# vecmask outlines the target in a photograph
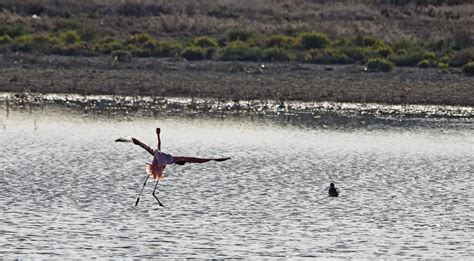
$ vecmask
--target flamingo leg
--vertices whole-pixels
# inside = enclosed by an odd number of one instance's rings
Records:
[[[160,202],[158,198],[155,194],[155,193],[159,180],[157,180],[155,187],[153,191],[153,195],[158,202],[161,207],[164,207],[164,205]]]
[[[135,208],[138,204],[140,199],[141,193],[142,195],[143,190],[145,187],[147,181],[149,177],[149,175],[147,175],[147,177],[145,181],[138,197],[136,201]]]

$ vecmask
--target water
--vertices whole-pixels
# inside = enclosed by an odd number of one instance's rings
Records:
[[[95,114],[83,115],[75,111],[45,108],[22,112],[14,110],[0,117],[0,256],[15,258],[159,258],[176,257],[199,258],[246,257],[403,258],[412,257],[435,258],[469,258],[473,256],[474,205],[472,169],[474,160],[473,122],[468,119],[383,119],[371,117],[342,118],[327,116],[299,116],[224,117],[205,115],[160,114],[140,117],[120,116],[108,117]],[[162,127],[162,150],[176,155],[199,156],[232,156],[230,161],[167,167],[167,178],[158,186],[160,200],[166,207],[161,209],[152,196],[153,182],[148,183],[138,207],[133,206],[145,178],[144,163],[152,159],[145,151],[132,144],[114,143],[114,139],[123,135],[133,135],[152,145],[156,143],[154,127]],[[325,188],[333,181],[341,191],[340,198],[327,198]]]

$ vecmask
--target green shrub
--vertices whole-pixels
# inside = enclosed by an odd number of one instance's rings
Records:
[[[182,52],[181,53],[182,57],[183,57],[188,60],[201,60],[205,58],[206,56],[206,49],[198,46],[191,46],[184,48]]]
[[[205,48],[206,52],[206,58],[208,59],[210,59],[214,58],[214,57],[217,52],[218,48]]]
[[[437,68],[443,70],[447,70],[449,68],[449,64],[444,62],[440,62],[437,64]]]
[[[386,47],[386,45],[384,41],[375,37],[375,36],[370,35],[366,35],[362,36],[363,35],[359,35],[354,38],[353,42],[356,46],[361,47]]]
[[[298,44],[299,47],[305,50],[313,49],[315,48],[320,49],[325,47],[330,44],[330,40],[328,36],[322,33],[316,32],[304,32],[299,35],[297,40]]]
[[[421,48],[422,44],[417,41],[409,39],[403,38],[394,43],[392,47],[396,53],[407,51],[419,50]]]
[[[316,62],[316,61],[320,54],[321,53],[319,49],[311,49],[307,51],[306,51],[304,55],[304,61],[307,62]]]
[[[129,44],[137,44],[141,45],[155,41],[155,39],[151,36],[147,34],[142,33],[138,33],[130,36],[127,42]]]
[[[11,45],[12,50],[15,51],[26,51],[24,52],[30,51],[34,48],[33,39],[32,35],[21,35],[23,36],[16,37]]]
[[[346,64],[354,62],[342,51],[343,50],[332,48],[326,48],[323,53],[324,55],[325,53],[325,59],[324,63],[333,64]]]
[[[386,58],[393,63],[398,66],[413,66],[417,65],[420,61],[424,59],[424,52],[419,50],[414,50],[416,51],[401,51],[395,54],[390,55]]]
[[[465,73],[467,75],[474,76],[474,61],[472,61],[468,63],[463,66],[462,69],[463,73]]]
[[[183,48],[181,44],[180,45],[177,41],[169,40],[161,40],[157,41],[153,41],[153,47],[152,52],[153,56],[164,57],[174,57],[180,54]]]
[[[304,60],[307,62],[315,63],[330,64],[343,64],[352,63],[353,61],[343,52],[338,48],[325,48],[327,49],[320,50],[316,49],[312,49],[306,52],[304,56]]]
[[[356,48],[360,48],[363,50],[363,55],[364,55],[366,59],[371,58],[387,58],[388,56],[393,54],[393,51],[391,47],[387,46],[381,46],[377,47],[366,47],[362,48],[363,47],[358,47]]]
[[[367,63],[367,69],[372,72],[386,72],[390,71],[394,68],[394,64],[389,61],[385,59],[379,58],[375,58],[377,59],[369,59]]]
[[[339,46],[353,46],[353,42],[351,38],[347,37],[342,37],[340,38],[335,40],[335,41],[334,45]]]
[[[424,54],[423,59],[428,60],[434,60],[436,59],[436,55],[435,53],[431,51],[425,50]]]
[[[69,44],[72,45],[77,43],[81,40],[80,39],[78,32],[74,30],[70,31],[67,31],[60,33],[59,37],[65,44]]]
[[[152,56],[152,51],[149,49],[144,48],[138,45],[128,45],[127,47],[127,51],[128,51],[133,55],[131,56],[138,57],[148,57]]]
[[[335,56],[335,54],[339,53],[348,58],[349,60],[343,63],[354,62],[361,62],[365,63],[366,62],[369,55],[365,49],[359,47],[351,46],[342,46],[344,47],[340,47],[334,48],[333,52]]]
[[[0,44],[8,44],[12,42],[12,38],[8,35],[1,35],[0,38]]]
[[[455,66],[462,66],[471,61],[474,60],[474,48],[469,48],[471,49],[466,49],[461,51],[455,52],[451,55],[450,64],[450,65]]]
[[[228,44],[222,51],[219,56],[219,59],[223,60],[236,61],[259,61],[264,57],[262,49],[257,47],[249,47],[245,45],[242,41],[235,41]]]
[[[439,62],[449,64],[450,58],[448,55],[445,55],[439,59]]]
[[[430,67],[430,61],[426,59],[421,60],[417,65],[420,68],[426,68]]]
[[[454,44],[453,49],[456,50],[460,50],[468,48],[474,46],[474,38],[472,32],[469,30],[461,29],[461,27],[456,28],[458,29],[452,30],[452,40]]]
[[[15,39],[16,42],[31,44],[33,43],[33,35],[24,35],[20,36],[16,38]]]
[[[394,53],[393,52],[393,51],[391,47],[387,46],[383,47],[378,47],[376,50],[379,55],[385,58]]]
[[[85,27],[78,29],[77,32],[81,40],[87,42],[91,42],[97,39],[99,39],[100,36],[98,32],[94,29],[88,27]]]
[[[444,53],[451,51],[454,49],[455,43],[453,40],[447,39],[439,39],[441,40],[431,41],[428,44],[428,48],[437,52]]]
[[[192,42],[193,45],[204,48],[216,48],[219,46],[217,40],[211,37],[207,36],[201,36],[194,38]]]
[[[263,59],[267,61],[287,61],[294,60],[295,58],[290,51],[285,49],[276,47],[271,47],[273,48],[266,49],[264,50],[263,55]]]
[[[179,55],[182,50],[182,46],[178,42],[171,40],[156,40],[145,34],[135,34],[128,39],[127,43],[126,50],[130,51],[134,56],[145,57],[153,56],[158,57],[174,57]]]
[[[247,41],[254,33],[254,32],[249,30],[243,29],[234,29],[232,30],[231,30],[226,33],[226,37],[228,42],[241,41]]]
[[[265,47],[278,47],[282,48],[289,49],[293,46],[295,39],[292,37],[284,35],[269,35],[271,36],[267,37]]]
[[[13,38],[17,37],[21,35],[27,34],[28,32],[26,25],[20,23],[16,24],[18,23],[14,24],[6,24],[0,25],[0,35],[7,35]]]
[[[53,35],[43,33],[41,34],[32,35],[32,37],[33,43],[32,48],[38,51],[40,51],[44,53],[50,53],[55,47],[55,46],[60,44],[61,40],[57,37]]]
[[[117,40],[109,38],[106,38],[105,40],[94,45],[92,48],[93,51],[98,52],[104,54],[110,54],[115,51],[121,50],[124,48],[123,47],[122,43]]]
[[[51,52],[55,54],[63,55],[68,56],[72,56],[84,54],[88,51],[87,45],[79,43],[73,44],[60,43],[54,46],[53,45]]]
[[[29,35],[23,35],[18,37],[14,39],[10,39],[10,46],[11,50],[16,51],[21,51],[28,52],[26,51],[36,50],[45,53],[49,53],[53,49],[55,45],[59,44],[62,41],[57,37],[49,34],[41,33],[43,34]]]
[[[249,47],[255,47],[266,48],[266,45],[268,38],[266,35],[260,34],[254,34],[244,42]]]
[[[49,34],[38,34],[32,36],[33,42],[36,44],[43,45],[41,44],[47,45],[51,45],[58,44],[62,41],[59,38]]]

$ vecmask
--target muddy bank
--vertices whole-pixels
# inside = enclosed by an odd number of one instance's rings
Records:
[[[363,65],[352,65],[342,66],[284,63],[217,62],[211,61],[191,62],[182,60],[149,58],[135,59],[128,63],[115,62],[109,57],[75,57],[14,54],[2,54],[0,58],[0,92],[21,92],[28,90],[34,93],[65,93],[85,95],[99,94],[164,97],[187,97],[244,100],[262,100],[269,99],[279,101],[379,103],[388,104],[421,104],[474,106],[474,77],[465,76],[455,69],[447,73],[436,69],[396,68],[390,73],[366,73]]]
[[[360,117],[368,117],[373,120],[382,118],[398,120],[402,118],[428,118],[461,119],[470,121],[474,116],[474,107],[466,106],[424,105],[395,105],[371,103],[308,102],[294,101],[283,102],[272,100],[237,100],[205,98],[160,97],[152,96],[89,95],[65,94],[42,94],[25,91],[21,93],[0,93],[0,108],[5,110],[8,118],[9,110],[34,111],[49,108],[58,108],[76,111],[84,115],[91,114],[96,115],[121,116],[146,116],[162,114],[197,115],[198,114],[217,115],[221,117],[249,115],[272,116],[278,115],[282,116],[312,119],[341,117],[345,118]]]

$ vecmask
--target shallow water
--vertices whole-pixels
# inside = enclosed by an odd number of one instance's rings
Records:
[[[113,257],[143,258],[186,257],[190,258],[257,257],[403,258],[410,257],[437,258],[468,258],[473,256],[474,205],[472,169],[474,160],[473,122],[469,119],[442,119],[353,117],[349,118],[324,115],[268,116],[229,116],[166,114],[139,117],[84,114],[69,110],[44,108],[24,111],[14,110],[0,116],[0,256],[16,258]],[[148,183],[138,207],[134,207],[135,200],[145,178],[144,163],[152,159],[145,151],[133,145],[112,142],[121,135],[133,135],[150,144],[156,144],[154,129],[157,125],[162,128],[162,149],[176,155],[199,156],[232,156],[231,161],[167,167],[167,178],[158,186],[158,195],[165,208],[160,208],[152,195],[153,182]],[[327,198],[325,188],[333,181],[341,191],[340,198]]]

